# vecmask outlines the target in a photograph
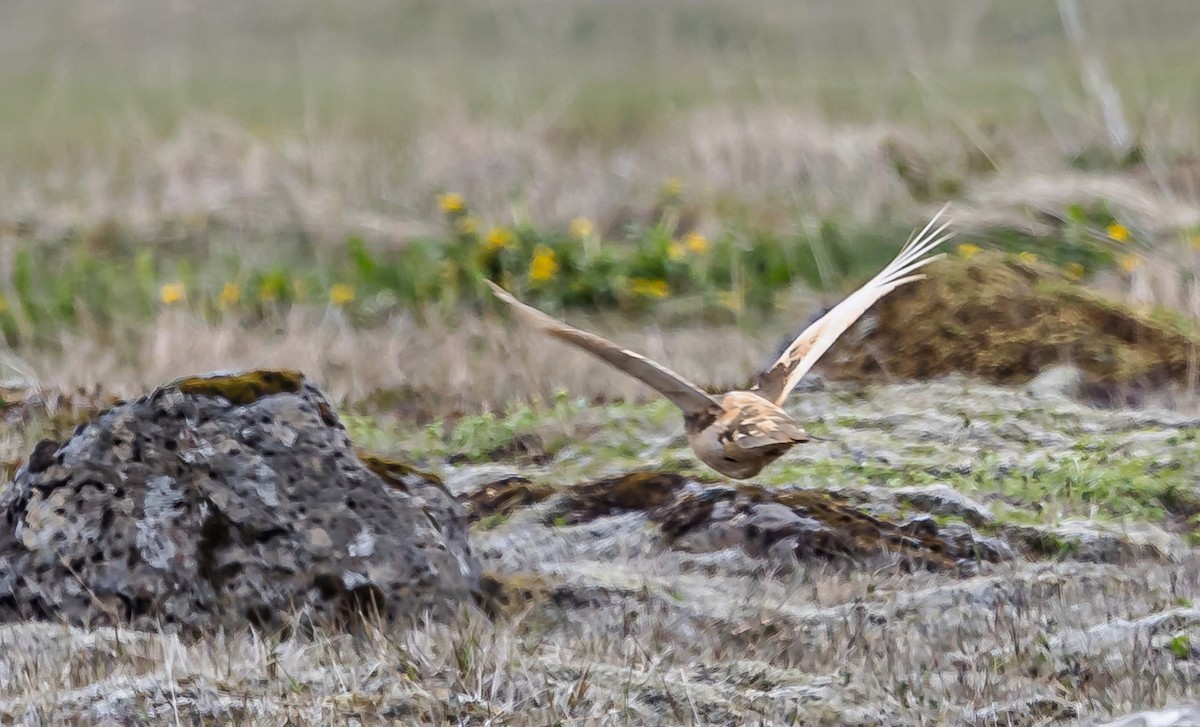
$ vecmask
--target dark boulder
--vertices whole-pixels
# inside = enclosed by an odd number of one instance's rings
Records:
[[[366,612],[392,620],[447,615],[479,591],[480,570],[468,544],[465,513],[435,477],[357,452],[325,397],[298,372],[258,371],[236,375],[184,379],[106,411],[61,444],[43,440],[0,495],[0,620],[61,620],[80,625],[110,623],[193,632],[248,623],[270,631],[294,623],[288,614],[302,614],[306,623],[349,624]]]

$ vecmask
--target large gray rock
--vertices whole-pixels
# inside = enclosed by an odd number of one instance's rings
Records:
[[[394,463],[358,455],[324,396],[297,372],[265,371],[233,376],[185,379],[132,402],[120,404],[79,428],[66,443],[42,442],[0,496],[0,619],[62,619],[75,624],[118,623],[191,631],[249,623],[268,630],[287,625],[289,613],[301,613],[319,623],[346,623],[365,611],[396,619],[448,614],[478,591],[480,573],[467,541],[465,512],[437,480]]]

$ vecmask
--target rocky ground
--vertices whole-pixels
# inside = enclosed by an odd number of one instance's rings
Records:
[[[670,406],[557,404],[498,433],[476,419],[433,433],[380,417],[346,419],[355,441],[406,455],[439,473],[472,514],[472,548],[489,574],[481,603],[454,622],[355,637],[273,640],[239,632],[189,642],[163,634],[29,624],[0,626],[0,713],[8,723],[350,723],[607,724],[956,724],[983,725],[1096,724],[1136,711],[1192,703],[1200,669],[1200,609],[1192,606],[1200,587],[1193,541],[1200,498],[1196,486],[1200,418],[1164,409],[1103,409],[1078,401],[1072,371],[1052,370],[1028,388],[997,388],[955,376],[931,383],[880,386],[816,385],[793,396],[791,412],[827,441],[805,444],[749,484],[720,481],[696,465],[683,444],[681,426]]]

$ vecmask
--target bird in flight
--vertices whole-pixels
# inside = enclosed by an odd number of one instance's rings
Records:
[[[493,282],[487,281],[494,294],[511,308],[522,321],[545,334],[575,346],[657,390],[682,410],[688,442],[696,456],[714,470],[733,479],[750,479],[797,444],[808,442],[811,438],[781,407],[796,385],[836,340],[878,300],[902,285],[925,278],[916,270],[944,256],[928,254],[952,236],[948,222],[935,226],[945,210],[943,206],[920,233],[911,238],[887,267],[805,329],[766,369],[762,370],[749,390],[731,391],[719,396],[710,395],[670,369],[595,334],[577,329],[524,303]]]

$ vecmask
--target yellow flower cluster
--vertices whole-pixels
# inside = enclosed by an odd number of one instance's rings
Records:
[[[1064,268],[1064,274],[1069,280],[1077,282],[1083,279],[1085,272],[1085,268],[1079,263],[1073,262],[1067,264]]]
[[[1038,256],[1034,253],[1027,251],[1023,251],[1017,255],[1019,261],[1025,264],[1035,264],[1038,260]]]
[[[666,281],[659,279],[632,278],[629,282],[629,290],[636,295],[657,299],[661,299],[667,297],[670,293],[670,288]]]
[[[455,214],[461,212],[465,209],[465,201],[461,194],[455,193],[446,193],[438,196],[438,203],[440,208],[447,214]]]
[[[690,232],[678,241],[672,241],[667,248],[667,253],[670,260],[675,261],[682,261],[689,252],[696,255],[703,255],[709,251],[711,244],[707,237],[697,232]]]
[[[241,290],[237,283],[229,282],[223,286],[219,297],[222,307],[230,308],[238,304],[241,298]]]
[[[981,249],[978,245],[971,243],[962,243],[957,246],[957,251],[960,256],[965,259],[969,259],[979,253]]]
[[[695,232],[691,232],[685,236],[683,241],[688,250],[695,254],[703,254],[709,251],[710,245],[709,240],[702,234]]]
[[[1119,243],[1125,243],[1129,241],[1130,237],[1130,230],[1125,226],[1118,222],[1114,222],[1107,226],[1106,231],[1107,235],[1113,240]]]
[[[337,307],[342,307],[354,301],[355,299],[355,288],[349,284],[339,283],[331,285],[329,292],[329,300],[331,304]]]
[[[490,252],[494,252],[509,247],[514,241],[514,234],[509,229],[502,227],[494,227],[488,233],[484,239],[484,246]]]
[[[163,284],[160,290],[160,301],[165,305],[174,305],[180,303],[186,299],[186,290],[183,284],[179,282]]]
[[[530,266],[529,273],[530,280],[537,283],[549,281],[557,274],[559,267],[557,256],[554,250],[545,246],[538,246],[535,250]]]

